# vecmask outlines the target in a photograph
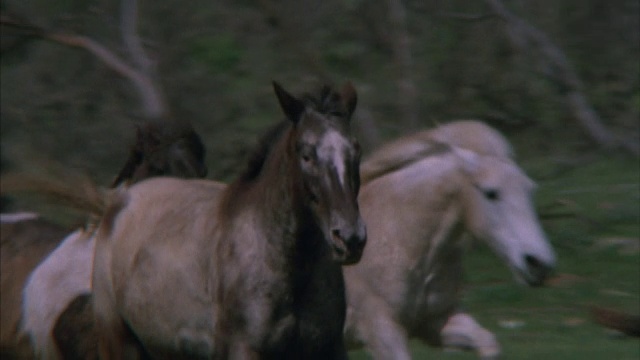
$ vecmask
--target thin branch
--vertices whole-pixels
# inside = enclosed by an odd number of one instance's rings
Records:
[[[147,55],[141,43],[140,38],[137,33],[138,4],[137,0],[122,0],[121,7],[121,30],[123,41],[132,61],[136,66],[138,71],[144,79],[136,83],[136,87],[141,97],[145,116],[149,118],[159,118],[167,113],[166,105],[159,87],[154,83],[153,78],[154,72],[153,63]]]
[[[507,33],[512,44],[523,52],[528,52],[541,68],[543,72],[547,77],[561,86],[569,108],[578,122],[599,145],[606,147],[614,147],[617,142],[613,135],[605,126],[582,92],[583,85],[575,72],[566,56],[559,47],[554,44],[544,33],[513,14],[498,0],[485,0],[494,13],[505,22]]]
[[[131,81],[138,92],[141,98],[145,115],[151,118],[159,117],[164,114],[164,103],[151,79],[132,67],[104,46],[90,38],[85,36],[71,34],[51,33],[45,33],[43,38],[53,41],[66,46],[81,48],[87,51],[96,57],[105,65],[117,73]]]
[[[122,0],[121,19],[121,30],[124,43],[130,55],[133,62],[137,67],[141,71],[148,75],[150,74],[153,64],[142,46],[140,38],[137,33],[138,4],[136,0]]]

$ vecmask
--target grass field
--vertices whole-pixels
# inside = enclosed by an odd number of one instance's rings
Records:
[[[640,360],[640,339],[623,336],[593,323],[588,310],[589,305],[598,305],[636,314],[640,313],[640,165],[637,159],[613,158],[603,153],[579,165],[548,167],[548,159],[520,163],[539,184],[536,202],[546,231],[558,254],[558,268],[548,287],[530,288],[514,283],[505,265],[482,244],[476,245],[467,255],[465,262],[468,285],[464,295],[465,308],[483,325],[495,334],[503,347],[503,359],[575,359]],[[416,341],[411,341],[414,359],[475,359],[474,354],[429,348]],[[351,352],[351,359],[371,359],[365,351]]]

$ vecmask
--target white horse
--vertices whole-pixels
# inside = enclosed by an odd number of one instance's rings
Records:
[[[344,268],[347,289],[348,313],[345,334],[350,345],[364,345],[376,359],[411,359],[407,342],[409,337],[417,337],[432,345],[474,350],[480,357],[494,357],[500,353],[500,347],[493,334],[479,325],[474,319],[459,308],[460,289],[462,285],[462,258],[465,233],[485,241],[507,264],[517,279],[531,285],[541,285],[555,263],[555,255],[537,219],[531,200],[534,184],[513,161],[511,147],[498,132],[479,122],[467,121],[447,125],[397,140],[375,152],[361,167],[363,183],[359,198],[361,213],[367,225],[369,240],[366,251],[358,264]]]

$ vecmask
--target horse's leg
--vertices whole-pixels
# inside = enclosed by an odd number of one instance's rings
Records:
[[[260,355],[251,348],[249,344],[245,341],[236,341],[231,344],[229,351],[228,358],[230,360],[256,360],[260,359]]]
[[[115,297],[110,283],[110,279],[95,277],[97,270],[102,269],[98,267],[94,267],[93,295],[92,299],[93,307],[94,326],[98,336],[98,349],[99,359],[104,360],[118,360],[139,359],[143,357],[142,351],[137,351],[131,330],[127,326],[115,307]],[[99,264],[98,258],[95,265]]]
[[[98,348],[99,358],[103,360],[125,360],[125,351],[127,332],[126,326],[121,318],[117,314],[101,312],[96,311],[95,322],[96,328],[98,332]]]
[[[392,312],[384,301],[373,295],[370,294],[362,298],[358,305],[359,309],[353,309],[353,319],[358,339],[363,341],[366,347],[376,360],[410,360],[411,358],[407,340],[407,336],[403,326],[394,319]]]
[[[447,321],[440,333],[442,345],[449,348],[470,349],[476,352],[478,356],[484,359],[496,358],[500,353],[501,349],[495,337],[492,333],[481,326],[469,315],[465,313],[454,313]]]

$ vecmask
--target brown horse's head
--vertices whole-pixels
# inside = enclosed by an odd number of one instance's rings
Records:
[[[156,122],[150,122],[137,126],[136,141],[130,152],[128,160],[112,184],[112,188],[124,182],[134,183],[150,177],[166,175],[187,178],[196,178],[206,176],[207,170],[204,162],[205,148],[199,136],[189,124],[175,124],[168,121]]]
[[[351,264],[360,260],[366,241],[366,230],[358,208],[357,197],[360,185],[359,170],[361,151],[358,143],[350,134],[350,120],[357,102],[356,92],[351,84],[347,83],[338,94],[327,87],[323,88],[319,97],[295,98],[274,82],[274,88],[282,109],[293,126],[289,143],[289,150],[296,162],[294,166],[300,174],[300,193],[329,244],[334,258],[344,264]]]

